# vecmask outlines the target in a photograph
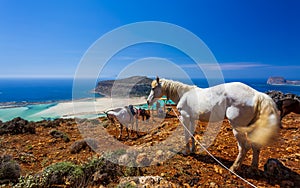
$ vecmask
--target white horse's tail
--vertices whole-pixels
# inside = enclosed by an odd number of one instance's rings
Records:
[[[271,98],[265,94],[261,93],[259,93],[258,95],[257,93],[256,106],[257,114],[255,119],[254,119],[252,124],[251,124],[247,127],[237,128],[237,131],[241,131],[247,133],[248,140],[252,143],[259,146],[263,146],[268,144],[275,140],[278,134],[278,133],[280,126],[280,120],[278,111],[276,105],[272,99],[273,98]]]

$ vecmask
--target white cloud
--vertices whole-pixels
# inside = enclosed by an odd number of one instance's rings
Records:
[[[220,70],[218,69],[225,70],[241,70],[251,68],[262,67],[266,67],[270,65],[266,64],[252,62],[232,62],[228,63],[222,63],[216,64],[212,63],[210,64],[208,63],[200,64],[201,68],[211,70]],[[180,65],[180,67],[185,68],[196,68],[199,66],[196,64],[186,64],[184,65]]]
[[[270,65],[266,64],[252,62],[235,62],[231,63],[221,63],[221,69],[224,70],[239,70],[251,68],[262,67],[266,67]]]
[[[289,65],[282,66],[278,65],[280,66],[271,66],[268,68],[275,69],[300,69],[300,65],[293,65],[289,66]]]

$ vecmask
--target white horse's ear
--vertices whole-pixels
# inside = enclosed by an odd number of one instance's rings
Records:
[[[159,82],[159,77],[157,75],[156,80],[158,84]]]

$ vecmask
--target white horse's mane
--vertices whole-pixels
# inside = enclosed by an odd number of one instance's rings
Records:
[[[165,94],[168,99],[172,99],[173,102],[178,103],[179,100],[184,93],[194,88],[196,88],[196,86],[189,85],[181,83],[181,82],[165,79],[160,79],[162,89],[163,93],[164,94]]]

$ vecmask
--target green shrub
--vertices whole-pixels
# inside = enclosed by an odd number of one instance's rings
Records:
[[[131,167],[121,166],[110,161],[102,157],[97,157],[90,160],[86,163],[82,165],[76,165],[70,162],[61,162],[53,164],[47,167],[40,173],[19,178],[19,183],[14,186],[17,188],[21,188],[25,187],[34,188],[40,188],[57,186],[74,187],[86,187],[92,185],[100,185],[109,186],[109,184],[116,181],[122,176],[132,176],[141,175],[139,168],[135,167]],[[124,150],[120,150],[115,153],[119,155],[124,154]]]
[[[53,136],[55,138],[62,138],[65,142],[69,142],[70,141],[69,136],[65,133],[61,131],[54,129],[50,131],[49,134]]]
[[[52,187],[55,185],[62,185],[74,187],[83,187],[85,175],[81,167],[70,162],[60,162],[51,165],[45,168],[43,172],[40,173],[33,176],[32,175],[28,175],[24,177],[20,177],[19,179],[19,183],[14,186],[16,188],[21,188],[25,187],[32,188],[37,188]]]
[[[44,170],[41,176],[41,182],[43,186],[53,185],[56,184],[61,185],[59,184],[72,185],[79,185],[84,178],[84,173],[80,166],[74,164],[70,162],[60,162],[49,166]]]

